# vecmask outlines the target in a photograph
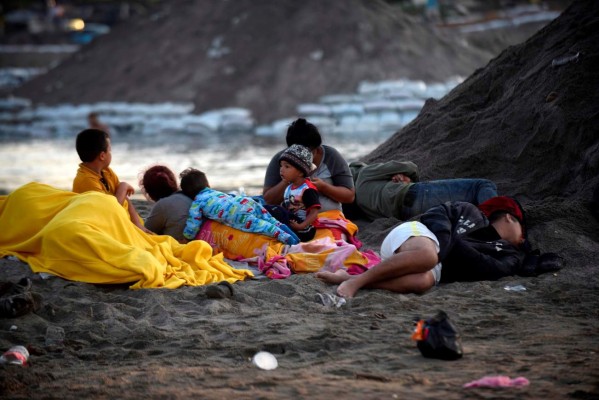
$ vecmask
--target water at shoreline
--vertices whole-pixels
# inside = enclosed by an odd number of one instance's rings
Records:
[[[268,163],[273,155],[285,146],[284,137],[262,137],[246,134],[219,135],[209,139],[192,135],[176,134],[148,137],[138,137],[130,135],[113,135],[112,146],[113,158],[111,166],[121,180],[130,183],[138,190],[138,174],[148,166],[159,163],[167,165],[177,173],[188,167],[194,167],[205,171],[213,187],[228,191],[237,190],[242,187],[247,194],[253,195],[261,193],[264,174]],[[71,137],[17,139],[13,138],[0,138],[0,191],[9,192],[31,181],[41,182],[69,191],[80,161],[75,150],[75,134]],[[367,137],[357,137],[323,136],[324,143],[333,146],[350,162],[367,154],[389,136],[381,134]]]
[[[284,138],[288,125],[299,116],[303,116],[318,127],[325,143],[334,147],[350,162],[366,155],[394,133],[416,118],[427,98],[441,98],[462,80],[457,77],[442,83],[427,83],[402,79],[394,81],[362,82],[355,93],[325,95],[315,103],[298,104],[296,115],[257,126],[249,110],[237,108],[219,109],[196,114],[191,103],[159,103],[153,104],[118,102],[73,105],[63,104],[54,106],[34,105],[29,99],[12,98],[0,99],[0,191],[9,192],[31,181],[38,181],[63,189],[70,189],[79,161],[74,146],[76,133],[87,127],[86,117],[91,112],[99,113],[101,121],[111,128],[113,159],[111,166],[120,178],[137,188],[138,174],[147,166],[159,163],[168,165],[176,173],[188,167],[195,167],[206,172],[213,187],[228,191],[243,189],[250,195],[261,193],[265,170],[272,156],[285,146]]]

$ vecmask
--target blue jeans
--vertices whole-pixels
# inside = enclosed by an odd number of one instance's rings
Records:
[[[400,219],[407,220],[423,213],[433,207],[449,201],[459,201],[468,202],[477,205],[493,197],[497,196],[497,187],[492,181],[485,179],[448,179],[446,180],[440,180],[424,182],[418,182],[411,185],[404,199],[404,202],[400,212]]]

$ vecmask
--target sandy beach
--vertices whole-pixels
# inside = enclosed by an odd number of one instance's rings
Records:
[[[278,281],[263,279],[239,282],[232,299],[207,299],[204,287],[190,287],[173,290],[129,290],[125,285],[105,286],[34,277],[26,264],[5,259],[0,262],[3,279],[14,281],[29,275],[34,281],[34,290],[42,295],[45,303],[40,311],[14,320],[0,320],[2,349],[17,343],[26,344],[32,353],[29,368],[1,365],[0,388],[3,398],[190,398],[194,396],[207,399],[238,398],[412,398],[597,398],[599,373],[597,335],[598,281],[592,259],[566,250],[566,258],[578,260],[560,272],[532,278],[511,277],[494,282],[457,283],[440,286],[424,295],[400,295],[378,290],[366,291],[339,308],[325,307],[316,299],[316,293],[333,293],[335,289],[306,274]],[[430,317],[440,309],[445,310],[461,331],[465,357],[455,362],[423,358],[410,338],[415,317]],[[527,387],[463,389],[461,385],[488,375],[524,376],[532,383]],[[260,350],[271,352],[278,360],[277,370],[261,371],[249,361]],[[59,326],[65,330],[64,344],[47,346],[45,333],[48,326]],[[597,246],[582,233],[574,250],[583,253]],[[378,221],[364,228],[373,230],[373,239],[383,233],[389,221]],[[515,292],[504,288],[522,284],[527,291]],[[564,228],[556,223],[556,232]]]

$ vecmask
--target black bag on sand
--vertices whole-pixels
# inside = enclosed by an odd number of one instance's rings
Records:
[[[439,311],[435,316],[426,320],[420,320],[416,322],[416,327],[414,332],[412,338],[417,341],[417,346],[424,357],[446,360],[455,360],[461,358],[463,354],[462,346],[459,332],[455,326],[444,311]]]

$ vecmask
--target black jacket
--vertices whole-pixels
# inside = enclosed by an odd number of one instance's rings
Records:
[[[524,253],[508,242],[502,239],[479,209],[472,204],[463,202],[448,202],[432,208],[420,217],[420,221],[430,229],[438,238],[440,246],[439,258],[442,264],[441,282],[463,281],[495,280],[503,277],[517,274],[521,271]]]

